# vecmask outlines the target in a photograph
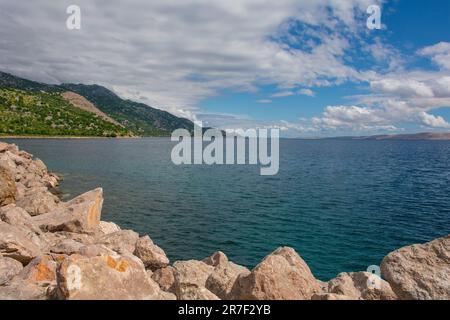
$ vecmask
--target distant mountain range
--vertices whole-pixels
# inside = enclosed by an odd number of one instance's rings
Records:
[[[341,137],[323,138],[329,140],[409,140],[413,141],[426,140],[450,140],[450,132],[421,132],[423,133],[405,134],[379,135],[367,136],[349,136]]]
[[[178,117],[162,110],[154,108],[145,104],[123,99],[108,89],[99,85],[69,84],[52,85],[24,79],[4,72],[0,72],[0,119],[5,121],[0,127],[0,135],[89,135],[93,134],[101,136],[169,136],[174,129],[182,128],[193,131],[194,124],[190,120]],[[59,107],[64,107],[66,120],[71,120],[64,123],[58,117],[62,113],[58,111]],[[38,107],[42,100],[46,100],[46,110]],[[88,121],[92,121],[95,130],[90,129]],[[19,109],[16,105],[20,99],[21,105]],[[78,123],[82,117],[84,122]],[[25,124],[25,128],[20,124]]]

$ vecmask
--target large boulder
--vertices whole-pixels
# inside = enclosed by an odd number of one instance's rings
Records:
[[[335,300],[342,300],[346,301],[351,300],[359,300],[361,299],[357,299],[353,296],[350,296],[342,295],[331,293],[317,293],[312,296],[311,300]]]
[[[152,240],[147,235],[138,239],[136,243],[135,248],[134,255],[141,259],[146,267],[153,271],[167,266],[169,264],[169,260],[166,255],[164,251],[158,246],[154,244]]]
[[[23,265],[18,261],[11,258],[5,257],[0,256],[0,286],[2,286],[7,283],[23,269]]]
[[[2,142],[0,140],[0,153],[4,152],[8,150],[10,145],[8,143]]]
[[[424,244],[411,245],[397,250],[387,255],[383,260],[381,266],[382,277],[389,282],[393,290],[400,299],[409,300],[436,300],[441,299],[446,300],[450,299],[450,235]]]
[[[236,280],[240,275],[244,276],[250,274],[250,272],[247,268],[238,265],[228,260],[227,256],[221,251],[215,253],[210,257],[202,261],[214,267],[214,270],[209,276],[206,282],[205,287],[221,299],[225,300],[230,299],[230,294]]]
[[[80,248],[78,252],[80,255],[88,257],[92,257],[106,255],[114,255],[117,253],[105,246],[100,244],[89,244],[91,245],[86,245]]]
[[[33,221],[30,215],[23,209],[19,207],[18,208],[15,204],[11,204],[0,208],[0,220],[1,220],[11,225],[28,228],[36,234],[40,234],[41,232],[39,228]]]
[[[39,246],[35,243],[30,238],[25,231],[15,226],[10,225],[4,222],[0,221],[0,254],[6,257],[12,258],[22,263],[23,264],[27,264],[33,259],[41,254]]]
[[[19,281],[14,281],[5,286],[0,286],[0,300],[44,300],[48,299],[48,287],[41,286],[24,281],[18,280]]]
[[[135,250],[137,242],[140,236],[135,232],[131,230],[122,230],[108,234],[102,236],[97,239],[96,243],[104,245],[110,249],[119,253],[133,253]]]
[[[265,258],[261,263],[254,268],[250,274],[243,274],[238,277],[230,294],[231,299],[246,300],[310,300],[313,295],[321,291],[321,284],[315,279],[306,263],[303,260],[292,248],[284,247],[278,249]]]
[[[201,261],[211,266],[216,267],[220,265],[226,265],[229,261],[227,256],[221,251],[218,251],[214,253],[209,257],[208,257]]]
[[[42,215],[58,208],[60,202],[59,198],[49,192],[46,187],[35,187],[26,190],[24,195],[17,199],[16,204],[17,206],[22,208],[28,212],[32,216]]]
[[[49,248],[50,253],[64,254],[69,255],[76,253],[80,253],[81,249],[86,246],[85,245],[77,241],[70,239],[64,239]]]
[[[100,221],[99,225],[98,230],[99,233],[104,235],[113,233],[121,230],[121,228],[116,224],[112,222]]]
[[[366,272],[353,272],[349,273],[341,273],[335,278],[329,281],[327,285],[327,293],[349,297],[353,300],[396,300],[397,298],[396,294],[392,291],[391,286],[377,275]]]
[[[192,260],[175,262],[173,266],[175,270],[174,275],[174,281],[172,289],[179,300],[219,300],[219,298],[206,288],[206,282],[210,274],[213,272],[214,268],[201,261]]]
[[[85,257],[73,255],[63,261],[57,271],[58,293],[60,298],[74,300],[128,300],[159,299],[161,298],[158,285],[148,277],[143,264],[136,258],[120,256],[111,256]]]
[[[63,231],[79,233],[93,233],[97,230],[100,220],[101,212],[103,201],[103,193],[102,188],[98,188],[81,195],[59,207],[53,211],[48,213],[33,217],[34,222],[40,226],[41,230],[50,232]]]
[[[14,177],[12,175],[10,171],[4,166],[0,163],[0,206],[6,205],[12,203],[14,203],[17,195],[17,190]]]
[[[49,255],[44,255],[34,258],[17,276],[17,278],[28,283],[38,285],[43,287],[51,285],[56,285],[56,271],[57,263],[53,257]]]
[[[162,290],[172,292],[170,291],[175,291],[172,289],[175,281],[175,275],[174,277],[175,270],[172,266],[169,266],[159,269],[154,272],[153,271],[151,276],[154,281],[157,282]]]

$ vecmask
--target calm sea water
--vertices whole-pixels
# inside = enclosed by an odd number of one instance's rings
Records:
[[[266,255],[281,245],[294,247],[305,260],[319,279],[326,280],[340,272],[365,270],[369,265],[378,264],[387,253],[402,246],[417,242],[424,242],[450,233],[450,142],[434,141],[402,141],[280,140],[280,170],[277,176],[260,176],[258,166],[174,166],[170,160],[172,142],[163,138],[128,140],[10,140],[45,161],[49,168],[65,178],[61,187],[67,199],[101,185],[105,192],[103,219],[114,221],[123,227],[147,234],[164,249],[172,261],[182,259],[201,259],[220,249],[237,263],[253,267]]]

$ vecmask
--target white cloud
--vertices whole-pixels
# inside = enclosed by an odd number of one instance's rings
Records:
[[[305,89],[301,89],[297,92],[301,95],[310,96],[308,97],[313,97],[315,96],[315,92],[310,89],[303,88]]]
[[[355,131],[378,130],[382,129],[386,130],[390,130],[394,128],[380,113],[378,110],[366,107],[352,106],[328,106],[323,113],[321,117],[316,117],[312,119],[312,124],[324,130],[346,130]]]
[[[272,103],[272,100],[268,99],[260,99],[262,100],[257,100],[258,103],[267,104]]]
[[[434,128],[450,128],[450,125],[443,117],[439,116],[432,115],[425,112],[421,112],[420,114],[419,112],[419,118],[423,125]]]
[[[420,50],[419,51],[420,56],[421,55],[430,57],[436,64],[442,68],[449,70],[450,70],[450,42],[441,42],[435,45],[426,47]]]
[[[290,91],[281,91],[283,92],[278,92],[271,95],[272,98],[276,98],[292,96],[294,95],[294,92]]]
[[[76,1],[82,11],[81,31],[70,31],[65,28],[66,8],[72,1],[37,0],[31,2],[0,0],[0,69],[32,79],[49,82],[71,82],[98,83],[114,89],[125,97],[139,100],[181,115],[191,114],[195,118],[198,102],[223,90],[255,91],[260,86],[270,84],[286,88],[305,86],[327,86],[351,80],[359,81],[368,79],[369,75],[356,69],[345,62],[345,51],[352,47],[344,38],[351,36],[348,32],[359,32],[357,16],[363,14],[368,5],[379,1],[367,0],[303,0],[260,1],[256,0],[204,1],[192,0],[152,1],[136,0],[124,1],[112,0],[106,2],[87,0]],[[318,42],[308,50],[289,48],[283,43],[272,41],[270,37],[285,35],[291,21],[298,21],[317,27]]]
[[[430,98],[435,96],[431,88],[425,84],[425,83],[410,79],[384,79],[382,80],[372,81],[370,84],[373,91],[381,93],[389,94],[402,97],[423,97]]]

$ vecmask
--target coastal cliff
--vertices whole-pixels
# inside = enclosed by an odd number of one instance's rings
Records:
[[[141,235],[131,230],[124,230],[114,223],[101,220],[103,190],[99,188],[87,192],[67,202],[61,201],[57,195],[59,177],[48,170],[43,162],[14,145],[0,142],[0,299],[89,299],[196,300],[264,300],[268,299],[309,300],[395,300],[450,299],[450,236],[434,240],[429,243],[405,247],[388,254],[383,260],[381,266],[382,279],[375,275],[365,272],[342,273],[326,283],[315,278],[307,264],[294,249],[286,247],[279,248],[267,256],[251,271],[230,261],[225,254],[219,251],[201,261],[193,260],[170,262],[164,251],[146,235]]]

